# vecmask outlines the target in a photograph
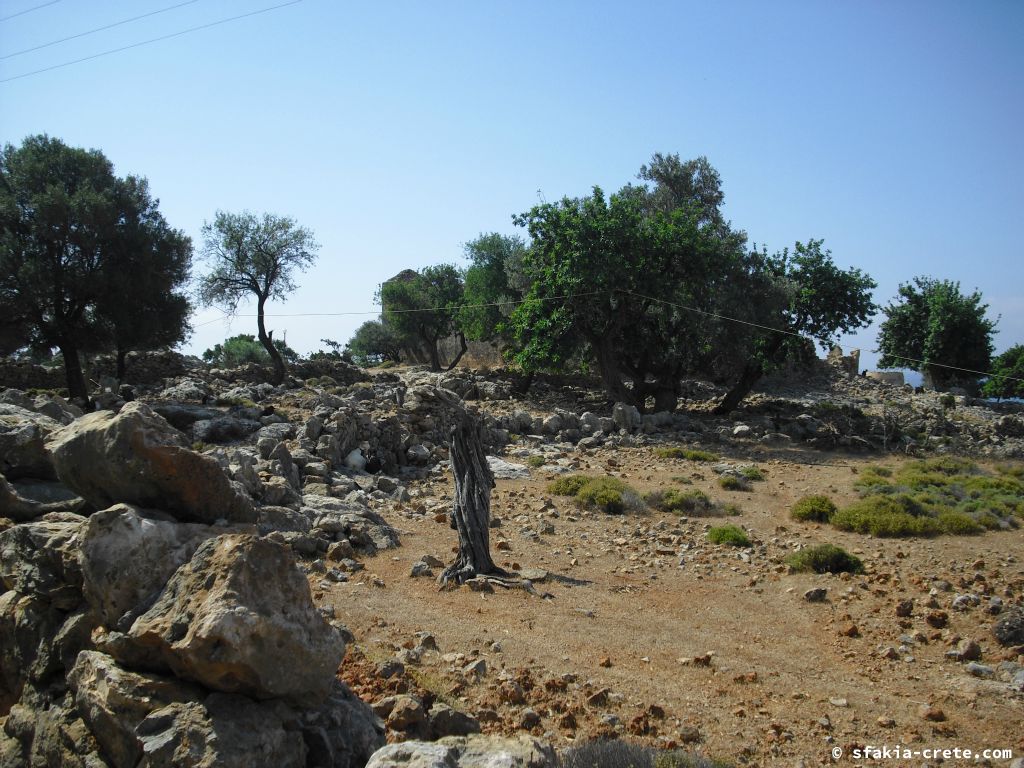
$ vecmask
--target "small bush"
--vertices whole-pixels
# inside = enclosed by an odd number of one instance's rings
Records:
[[[650,506],[663,512],[688,513],[695,513],[706,512],[714,508],[713,502],[701,490],[680,491],[675,489],[653,491],[644,496],[644,501]]]
[[[940,532],[940,527],[935,519],[907,510],[914,501],[908,497],[899,498],[888,496],[871,496],[835,513],[830,522],[836,527],[843,530],[883,537],[931,536]]]
[[[745,532],[739,527],[732,525],[727,525],[723,526],[709,528],[707,535],[708,540],[714,544],[722,544],[740,547],[747,547],[751,546],[751,541]]]
[[[717,461],[719,457],[715,454],[707,451],[695,449],[687,449],[679,447],[663,447],[656,449],[656,455],[662,458],[683,459],[696,462],[706,462]]]
[[[1009,463],[1005,463],[997,466],[996,468],[999,473],[1013,477],[1024,481],[1024,464],[1020,463],[1016,464]]]
[[[527,458],[526,463],[528,467],[534,468],[538,468],[544,465],[545,461],[544,457],[537,455],[532,455]]]
[[[837,510],[836,506],[829,497],[822,495],[810,495],[799,499],[793,506],[791,510],[791,516],[798,521],[830,522]]]
[[[609,514],[621,514],[626,509],[622,491],[607,485],[596,483],[592,483],[583,487],[575,498],[585,506],[598,508]]]
[[[756,466],[748,466],[740,468],[740,473],[746,480],[753,481],[763,481],[765,478],[765,472]]]
[[[611,477],[598,477],[594,478],[580,475],[570,475],[560,478],[548,485],[548,491],[557,495],[572,496],[582,506],[599,509],[610,514],[621,514],[628,509],[635,510],[642,509],[644,505],[636,491],[620,479]]]
[[[984,526],[974,518],[967,514],[953,510],[939,512],[938,519],[938,524],[943,533],[954,535],[973,535],[982,533],[984,530]]]
[[[575,496],[583,486],[587,484],[591,478],[581,475],[567,475],[557,479],[549,484],[547,489],[550,493],[563,496]]]
[[[684,485],[692,485],[693,482],[691,478],[684,476],[680,475],[676,475],[671,477],[672,481]]]
[[[829,573],[860,573],[864,571],[863,564],[860,559],[848,553],[841,548],[830,544],[821,544],[789,555],[784,561],[795,571],[800,572]]]
[[[749,490],[749,485],[742,479],[733,475],[723,475],[718,478],[718,483],[721,488],[731,491],[742,491]]]

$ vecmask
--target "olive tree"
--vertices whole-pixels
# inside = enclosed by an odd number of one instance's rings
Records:
[[[61,350],[70,397],[86,403],[89,394],[79,353],[117,348],[121,363],[126,349],[175,344],[187,334],[188,303],[180,289],[190,273],[192,242],[181,232],[168,227],[143,178],[115,176],[111,162],[100,151],[70,147],[58,139],[40,135],[27,137],[20,147],[7,144],[0,154],[0,325],[0,335],[5,349]]]
[[[277,385],[283,382],[286,370],[284,361],[272,338],[273,331],[266,331],[265,308],[269,299],[285,300],[296,288],[293,275],[295,271],[304,271],[315,262],[319,246],[310,230],[297,224],[292,218],[265,213],[260,216],[250,212],[232,213],[217,211],[213,221],[204,224],[202,231],[204,241],[203,254],[211,270],[199,280],[199,298],[205,306],[215,305],[234,315],[242,301],[254,297],[257,303],[258,338],[271,360],[274,370],[272,382]]]

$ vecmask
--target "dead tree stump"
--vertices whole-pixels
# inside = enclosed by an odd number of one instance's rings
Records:
[[[491,490],[495,485],[493,474],[488,465],[483,444],[482,421],[464,407],[453,393],[442,391],[437,394],[447,408],[451,420],[450,433],[450,456],[455,488],[452,516],[453,527],[458,531],[459,548],[457,561],[446,568],[439,578],[440,585],[461,584],[467,580],[479,576],[508,577],[507,573],[496,565],[491,558],[489,544]]]

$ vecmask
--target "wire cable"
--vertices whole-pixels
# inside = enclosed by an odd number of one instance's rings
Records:
[[[0,18],[0,22],[6,21],[55,4],[62,0],[50,0],[50,1],[4,17]]]
[[[180,3],[157,10],[86,31],[1,56],[0,61],[43,49],[55,45],[103,31],[146,18],[170,11],[181,7],[199,2],[201,0],[187,0]]]
[[[125,46],[105,51],[95,54],[6,78],[0,79],[0,84],[9,82],[106,56],[177,37],[194,32],[265,13],[297,4],[304,0],[291,0],[287,2],[212,22]]]
[[[626,294],[667,305],[706,316],[742,324],[768,331],[803,338],[803,335],[795,332],[764,325],[690,307],[658,298],[647,296],[623,289],[616,289]],[[923,360],[893,354],[889,356],[903,361],[912,362],[927,366],[937,367],[1010,381],[1024,381],[1024,379],[971,369]]]
[[[610,295],[616,291],[595,291],[547,297],[500,302],[494,302],[434,307],[387,310],[391,314],[401,314],[425,312],[457,311],[463,309],[508,306],[512,306],[532,301],[549,301],[570,299],[598,295]],[[381,315],[381,309],[370,311],[353,311],[326,313],[264,313],[264,317],[292,318],[309,317],[327,317]],[[257,317],[257,314],[247,313],[225,313],[224,317],[204,322],[202,325],[231,317]]]
[[[392,314],[402,314],[423,312],[456,311],[464,309],[510,306],[526,303],[528,301],[551,301],[572,299],[600,295],[611,295],[618,293],[670,306],[704,316],[745,325],[769,332],[783,334],[799,338],[806,338],[803,334],[696,308],[623,289],[613,289],[609,291],[594,291],[511,301],[456,305],[452,306],[387,310]],[[898,355],[891,355],[900,360],[1009,381],[1024,381],[1020,378],[916,359]],[[264,317],[289,318],[381,315],[381,310],[322,313],[264,313]],[[223,317],[213,319],[194,326],[196,328],[236,317],[255,317],[259,315],[246,313],[228,313],[222,311]]]

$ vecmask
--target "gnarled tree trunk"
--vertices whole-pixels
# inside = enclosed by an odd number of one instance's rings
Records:
[[[270,356],[274,372],[272,376],[271,383],[277,386],[283,383],[286,369],[283,359],[272,340],[272,331],[268,334],[265,327],[264,312],[266,297],[259,295],[258,300],[257,314],[258,328],[258,339]]]
[[[452,393],[438,392],[439,396],[450,410],[452,425],[450,429],[450,455],[455,487],[452,521],[459,538],[459,549],[457,561],[445,569],[439,580],[442,585],[453,583],[458,584],[480,575],[507,576],[508,574],[493,563],[489,549],[490,494],[495,484],[493,475],[487,463],[483,444],[481,420],[468,411]]]

